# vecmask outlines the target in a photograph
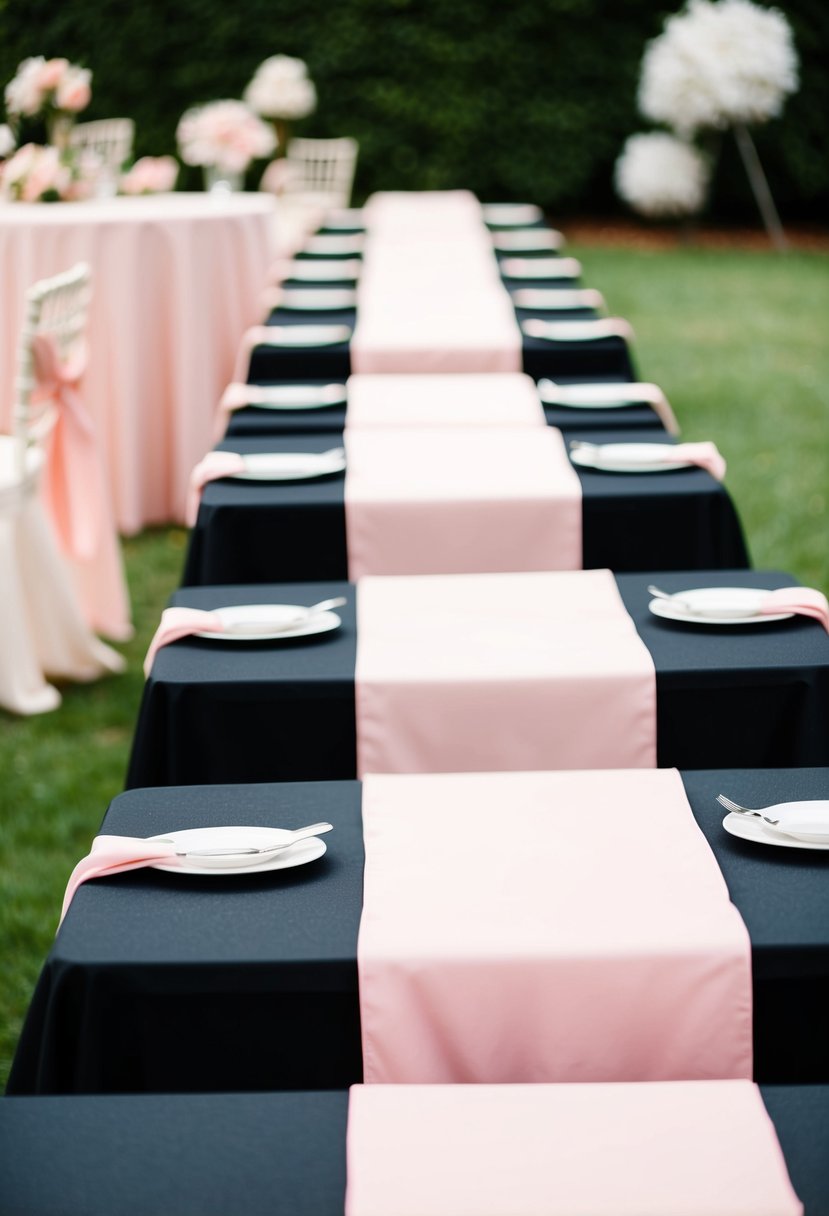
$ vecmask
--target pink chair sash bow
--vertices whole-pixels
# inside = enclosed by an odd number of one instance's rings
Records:
[[[52,335],[37,334],[32,345],[36,386],[32,399],[35,404],[53,403],[57,410],[57,418],[49,439],[43,488],[46,507],[63,551],[79,559],[88,560],[97,552],[107,497],[94,427],[82,403],[79,392],[79,384],[86,367],[86,352],[82,350],[63,363]]]

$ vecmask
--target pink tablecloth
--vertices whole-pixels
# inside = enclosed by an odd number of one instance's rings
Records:
[[[358,947],[359,983],[365,1081],[375,1083],[481,1083],[685,1080],[751,1077],[752,1060],[751,966],[749,937],[709,847],[694,819],[680,777],[674,769],[594,772],[367,775],[363,782],[363,815],[366,857],[364,900]]]
[[[349,1093],[346,1216],[799,1216],[803,1209],[791,1185],[777,1136],[757,1088],[747,1080],[674,1083],[492,1086],[355,1086]]]
[[[65,204],[16,204],[0,207],[0,369],[0,431],[10,428],[13,376],[25,291],[34,281],[68,269],[78,261],[91,263],[93,279],[88,367],[83,382],[84,403],[98,429],[120,530],[132,534],[148,523],[183,520],[189,472],[211,444],[214,409],[231,374],[241,333],[259,318],[261,292],[267,279],[273,199],[265,195],[174,194]]]

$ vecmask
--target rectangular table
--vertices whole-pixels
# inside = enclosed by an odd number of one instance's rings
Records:
[[[227,479],[210,483],[204,489],[197,523],[192,532],[183,576],[184,586],[348,578],[348,566],[344,490],[346,473],[302,482],[255,482]],[[583,568],[608,568],[616,571],[739,568],[750,564],[738,516],[726,488],[701,468],[688,468],[650,474],[621,474],[576,468],[582,491]],[[319,434],[297,434],[262,438],[226,439],[218,448],[246,454],[260,452],[321,452],[337,446],[338,438]],[[573,430],[566,439],[586,438],[599,443],[623,442],[630,437],[624,430],[585,432]],[[636,441],[663,443],[671,440],[663,428],[637,431]]]
[[[343,1092],[279,1093],[17,1098],[0,1101],[0,1137],[6,1148],[0,1180],[0,1206],[12,1216],[159,1216],[172,1212],[182,1216],[343,1216],[346,1179],[345,1143],[349,1096]],[[762,1097],[775,1128],[793,1186],[804,1205],[804,1216],[827,1216],[829,1206],[829,1086],[772,1086],[761,1088]]]
[[[312,409],[273,409],[245,406],[228,414],[225,438],[233,443],[238,439],[285,435],[322,433],[328,435],[341,433],[347,423],[347,403]],[[566,433],[613,429],[636,432],[629,438],[642,439],[641,430],[660,426],[660,420],[651,405],[641,402],[617,408],[577,408],[561,406],[544,406],[544,413],[548,424]],[[559,377],[559,383],[583,383],[587,382],[628,383],[619,377]],[[290,385],[327,385],[329,381],[317,378],[303,381],[256,381],[256,383]],[[340,382],[347,397],[347,384]]]
[[[631,381],[636,378],[630,351],[623,337],[609,336],[583,341],[550,341],[522,334],[522,369],[536,380],[543,378],[605,378]],[[348,340],[319,346],[275,347],[257,344],[251,352],[246,378],[253,382],[318,379],[342,382],[351,372],[350,342]],[[267,324],[272,326],[347,325],[353,330],[357,322],[357,310],[353,308],[329,310],[310,313],[277,308],[268,315]],[[356,285],[356,277],[342,279],[337,268],[339,258],[314,257],[303,259],[321,265],[330,264],[332,278],[315,281],[313,285],[301,279],[289,277],[283,282],[286,288],[337,287]],[[577,286],[575,280],[509,280],[510,291],[528,286],[553,290]],[[585,310],[578,309],[568,313],[556,313],[558,319],[585,319]],[[518,323],[539,314],[531,310],[515,308]]]
[[[79,890],[46,961],[20,1041],[9,1086],[10,1093],[339,1088],[362,1079],[357,957],[364,863],[360,782],[348,782],[146,789],[119,795],[110,806],[101,831],[118,835],[151,835],[188,827],[230,824],[295,827],[325,819],[333,824],[325,856],[306,866],[258,876],[196,877],[143,870],[85,884]],[[714,798],[721,791],[752,807],[786,799],[829,798],[829,769],[686,771],[682,775],[691,808],[708,841],[750,935],[753,975],[755,1079],[771,1083],[829,1081],[829,852],[765,847],[728,836],[721,825],[725,813]]]
[[[260,603],[311,604],[333,596],[347,596],[340,630],[315,637],[282,642],[244,643],[188,638],[160,650],[143,694],[127,781],[129,787],[222,782],[343,779],[356,776],[355,669],[357,645],[354,586],[338,580],[318,583],[188,588],[173,593],[172,604],[208,609],[233,604]],[[753,626],[686,625],[658,619],[648,611],[647,585],[658,581],[668,592],[703,586],[778,587],[797,581],[780,572],[737,570],[615,576],[622,599],[653,659],[656,671],[658,765],[686,768],[709,767],[829,764],[829,637],[816,622],[803,618]]]

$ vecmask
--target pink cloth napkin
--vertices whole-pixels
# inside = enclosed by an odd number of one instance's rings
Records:
[[[502,283],[478,202],[465,192],[449,192],[445,195],[376,195],[365,211],[368,230],[364,251],[363,270],[358,288],[358,318],[351,344],[351,366],[356,373],[430,373],[521,372],[522,339],[509,296]]]
[[[251,355],[254,348],[258,345],[268,344],[269,335],[269,327],[261,325],[248,328],[243,334],[238,347],[232,380],[236,382],[246,382],[249,372]]]
[[[163,646],[195,633],[200,632],[223,633],[225,628],[218,616],[214,612],[182,607],[172,607],[163,610],[160,623],[151,641],[144,663],[144,674],[148,678],[157,651]]]
[[[90,854],[77,863],[71,874],[64,897],[60,919],[61,924],[79,886],[92,878],[103,877],[151,865],[161,860],[166,864],[176,864],[175,845],[145,839],[110,835],[99,835],[93,841]]]
[[[552,429],[356,429],[347,428],[344,437],[346,452],[345,502],[349,575],[351,582],[368,575],[468,573],[581,569],[582,562],[582,503],[580,482],[568,458],[560,433]]]
[[[222,451],[211,451],[196,465],[191,474],[186,511],[186,523],[193,528],[197,519],[202,489],[210,481],[232,476],[245,471],[245,459],[238,453]]]
[[[751,943],[709,847],[694,819],[676,770],[626,771],[487,773],[364,777],[363,810],[366,866],[358,955],[364,1077],[370,1083],[473,1083],[630,1081],[751,1077],[752,1063]]]
[[[120,641],[133,637],[129,597],[102,453],[93,424],[80,398],[79,387],[87,362],[85,350],[80,349],[67,361],[62,363],[55,339],[49,333],[34,336],[32,348],[36,386],[32,399],[35,404],[50,403],[56,407],[56,420],[47,440],[45,469],[42,487],[44,504],[60,547],[69,564],[84,616],[90,628]]]
[[[439,428],[524,427],[543,428],[547,423],[533,379],[521,373],[505,373],[498,375],[482,374],[430,375],[352,375],[348,382],[348,429],[400,427],[405,428],[424,427]]]
[[[803,1210],[791,1184],[777,1136],[757,1088],[748,1081],[723,1081],[685,1083],[487,1086],[355,1086],[349,1091],[346,1216],[800,1216]]]
[[[772,615],[777,613],[790,612],[815,618],[829,633],[829,603],[826,596],[820,590],[798,586],[775,589],[765,598],[760,608],[760,612],[765,615]]]
[[[678,444],[666,449],[664,459],[668,462],[688,462],[703,468],[719,481],[724,479],[726,472],[726,462],[713,442],[704,441]]]
[[[358,638],[355,676],[359,772],[436,772],[568,768],[636,768],[656,765],[656,680],[653,662],[621,600],[614,579],[608,571],[364,578],[357,592]]]

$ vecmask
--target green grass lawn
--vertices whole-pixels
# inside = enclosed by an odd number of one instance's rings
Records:
[[[635,349],[640,377],[661,383],[675,409],[686,439],[714,439],[730,463],[727,483],[741,511],[755,565],[787,569],[806,583],[829,590],[827,503],[829,492],[829,349],[824,337],[829,307],[829,256],[696,251],[648,252],[575,247],[568,251],[583,260],[586,283],[604,291],[611,312],[629,318],[637,334]],[[86,852],[110,799],[121,789],[142,685],[141,662],[166,597],[177,584],[186,540],[181,529],[151,531],[125,544],[138,636],[126,649],[129,673],[92,686],[67,688],[60,711],[24,721],[0,713],[0,944],[5,982],[0,990],[0,1081],[5,1082],[24,1013],[43,958],[53,936],[65,882],[73,863]]]

